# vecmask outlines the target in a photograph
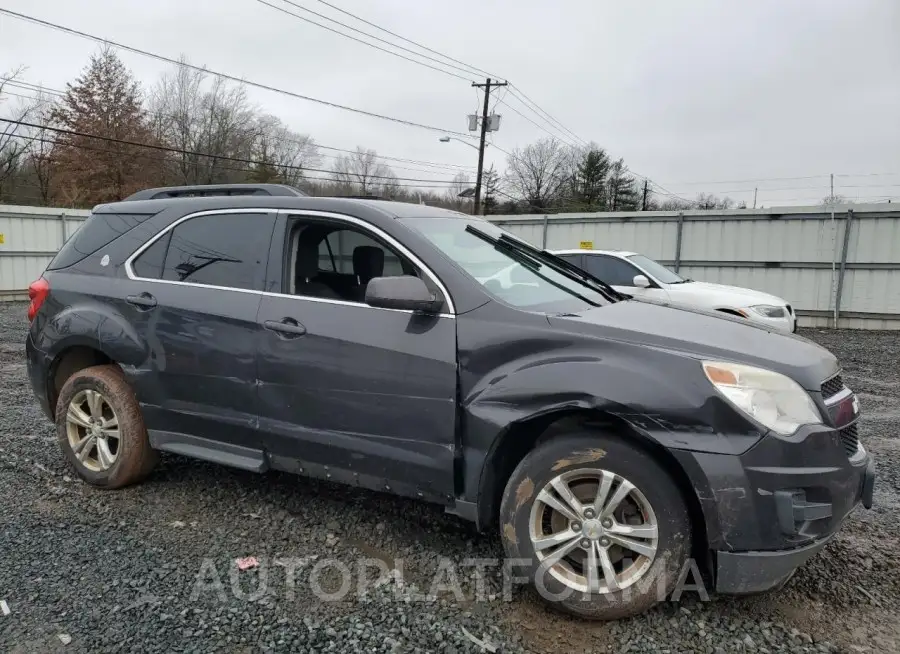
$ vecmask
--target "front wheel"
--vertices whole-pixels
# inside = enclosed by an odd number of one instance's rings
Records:
[[[690,519],[679,489],[654,458],[615,435],[585,433],[551,439],[528,454],[513,473],[507,485],[501,507],[501,534],[507,556],[523,564],[541,597],[566,612],[593,619],[617,619],[636,615],[667,597],[673,590],[691,551]]]

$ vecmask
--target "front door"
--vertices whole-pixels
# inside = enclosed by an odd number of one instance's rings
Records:
[[[258,361],[260,425],[272,463],[276,467],[362,486],[445,501],[452,496],[456,425],[457,377],[455,318],[450,315],[426,315],[370,307],[364,303],[365,287],[371,278],[385,275],[426,274],[395,241],[364,223],[281,216],[270,261],[270,283],[282,292],[264,295],[258,316],[262,331]]]

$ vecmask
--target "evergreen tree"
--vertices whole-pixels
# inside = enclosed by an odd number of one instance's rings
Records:
[[[488,170],[483,173],[482,182],[482,210],[484,215],[489,215],[497,213],[499,202],[497,197],[499,189],[500,177],[492,165]]]
[[[636,211],[640,206],[640,196],[634,176],[629,173],[622,158],[611,164],[607,181],[607,198],[609,211]]]
[[[592,144],[590,148],[584,152],[576,167],[573,177],[572,204],[580,210],[585,211],[604,211],[607,207],[607,193],[606,184],[611,165],[607,153],[601,148],[597,147]]]

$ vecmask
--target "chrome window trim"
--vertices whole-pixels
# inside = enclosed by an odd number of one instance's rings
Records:
[[[444,295],[449,311],[435,316],[445,318],[455,318],[455,307],[447,289],[433,271],[408,249],[391,236],[367,222],[351,216],[329,212],[310,210],[294,210],[254,208],[206,210],[189,214],[173,222],[142,245],[127,258],[124,264],[126,275],[130,280],[135,281],[254,294],[262,296],[290,298],[319,303],[357,307],[410,314],[416,313],[408,310],[373,307],[364,303],[307,296],[188,282],[139,277],[134,273],[132,262],[167,233],[183,222],[200,216],[242,213],[321,217],[334,219],[352,224],[373,233],[401,252],[426,273]]]

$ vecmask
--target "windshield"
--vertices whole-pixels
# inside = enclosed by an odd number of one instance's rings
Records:
[[[638,254],[629,256],[627,258],[650,275],[656,278],[659,282],[667,284],[681,283],[685,281],[682,277],[655,261],[648,258],[643,255]]]
[[[488,222],[478,219],[440,218],[404,218],[403,222],[417,230],[494,296],[506,303],[520,308],[552,312],[577,311],[609,304],[608,300],[591,286],[554,270],[550,266],[529,260],[524,266],[521,257],[503,247],[498,247],[466,229],[469,225],[493,239],[511,235]]]

